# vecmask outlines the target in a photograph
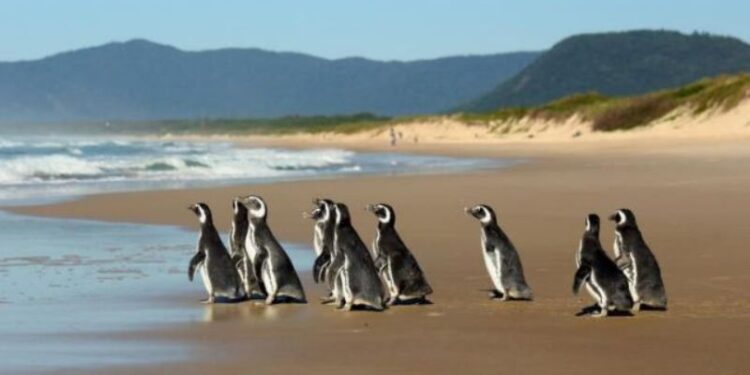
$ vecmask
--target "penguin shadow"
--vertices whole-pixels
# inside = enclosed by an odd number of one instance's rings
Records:
[[[418,306],[433,305],[435,304],[431,301],[425,298],[422,299],[410,300],[403,301],[399,300],[393,303],[391,306]]]
[[[507,299],[503,300],[503,294],[493,289],[479,289],[478,291],[482,292],[486,292],[488,295],[490,300],[502,300],[504,302],[521,303],[525,303],[532,302],[534,299],[522,298],[518,298],[508,297]]]
[[[667,311],[667,308],[665,307],[654,306],[646,305],[641,305],[639,309],[639,311],[652,312],[663,312]]]

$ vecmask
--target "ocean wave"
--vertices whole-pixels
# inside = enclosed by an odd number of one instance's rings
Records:
[[[328,171],[343,171],[356,170],[352,152],[333,149],[294,151],[264,148],[235,148],[229,143],[207,143],[109,140],[58,140],[40,139],[14,140],[0,139],[0,147],[5,147],[0,153],[0,186],[34,184],[46,184],[66,182],[158,181],[271,178]]]

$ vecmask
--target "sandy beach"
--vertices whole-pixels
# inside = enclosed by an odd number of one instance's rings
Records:
[[[351,205],[354,224],[368,244],[375,234],[375,218],[360,208],[366,204],[383,201],[396,207],[400,233],[420,261],[434,289],[433,305],[394,307],[383,313],[343,312],[316,303],[323,291],[307,273],[302,276],[311,304],[266,307],[253,303],[205,306],[205,322],[117,335],[121,339],[177,341],[191,345],[190,360],[160,365],[70,371],[76,374],[170,374],[381,373],[437,374],[469,373],[562,374],[741,374],[749,372],[750,320],[749,232],[746,228],[750,184],[750,142],[746,135],[706,141],[699,139],[616,139],[577,143],[427,144],[399,146],[398,151],[465,156],[520,158],[525,162],[510,168],[425,176],[376,176],[228,187],[104,194],[52,205],[12,208],[15,213],[112,221],[179,225],[195,229],[195,220],[184,208],[189,202],[204,201],[212,205],[220,229],[229,228],[229,199],[240,194],[261,194],[270,204],[269,223],[284,242],[311,243],[313,224],[301,217],[313,197],[330,197]],[[633,209],[646,238],[661,263],[671,307],[667,313],[641,313],[632,318],[586,319],[573,317],[580,307],[590,303],[586,293],[574,297],[571,291],[575,253],[587,212],[608,215],[621,206]],[[532,303],[491,301],[486,297],[490,282],[480,256],[478,222],[462,213],[463,206],[481,202],[495,206],[501,224],[518,248],[536,298]],[[197,304],[203,293],[197,286],[193,294],[164,296],[165,302],[180,305]],[[369,150],[386,149],[381,143],[327,144]],[[604,223],[601,242],[611,251],[613,225]],[[276,146],[309,147],[316,142],[275,141]]]

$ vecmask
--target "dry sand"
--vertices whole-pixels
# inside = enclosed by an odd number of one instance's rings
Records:
[[[190,361],[151,367],[96,369],[93,374],[335,374],[340,373],[475,374],[745,374],[750,373],[750,247],[750,231],[747,224],[750,207],[750,142],[747,137],[726,137],[718,140],[616,139],[577,143],[453,144],[403,146],[407,151],[477,156],[522,157],[528,162],[509,169],[430,176],[381,176],[247,186],[96,195],[69,203],[14,209],[27,214],[133,222],[174,224],[195,227],[194,218],[183,209],[188,202],[205,201],[213,206],[219,226],[227,229],[231,196],[252,193],[263,195],[270,204],[270,224],[282,241],[311,242],[313,226],[301,216],[313,197],[330,197],[351,204],[355,225],[368,244],[375,232],[375,219],[358,207],[384,200],[396,207],[400,232],[419,260],[435,290],[432,306],[395,307],[383,313],[341,312],[314,302],[323,292],[306,274],[303,278],[311,304],[264,307],[251,303],[229,306],[206,306],[206,322],[142,332],[118,334],[126,339],[177,340],[194,346]],[[661,262],[671,306],[667,313],[642,313],[633,318],[589,319],[572,316],[580,307],[590,303],[587,295],[572,296],[574,257],[587,212],[607,215],[621,206],[634,209],[646,238]],[[478,223],[461,212],[464,206],[481,201],[495,206],[501,225],[517,245],[536,299],[531,303],[490,301],[485,290],[491,286],[480,255]],[[175,304],[194,303],[203,296],[196,287],[196,295],[168,296]],[[612,224],[603,224],[602,242],[611,249]],[[376,149],[380,143],[356,143],[355,148]]]

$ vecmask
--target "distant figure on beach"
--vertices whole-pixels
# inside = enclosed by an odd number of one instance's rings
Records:
[[[392,146],[396,146],[397,140],[397,138],[395,130],[392,126],[390,129],[390,145]]]
[[[482,252],[487,270],[495,287],[491,294],[491,298],[496,298],[504,301],[511,300],[533,300],[532,292],[525,280],[523,269],[519,255],[514,245],[498,225],[494,210],[487,205],[481,204],[473,207],[464,209],[467,213],[480,221],[481,227]]]

